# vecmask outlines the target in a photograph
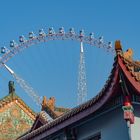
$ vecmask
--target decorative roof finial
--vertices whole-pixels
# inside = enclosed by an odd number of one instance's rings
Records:
[[[9,81],[9,85],[8,83],[9,89],[9,94],[16,92],[15,91],[14,81]]]
[[[120,40],[116,40],[115,43],[115,47],[116,53],[118,53],[122,52],[122,48]]]
[[[42,106],[42,111],[47,107],[51,109],[52,110],[54,110],[55,106],[55,98],[53,97],[51,97],[47,100],[46,96],[43,97]]]
[[[54,97],[50,97],[47,104],[50,109],[54,110],[55,108],[55,98]]]
[[[133,51],[130,47],[126,52],[123,53],[124,58],[129,60],[133,60]]]
[[[43,96],[42,106],[42,110],[44,110],[44,109],[47,105],[47,100],[46,96]]]

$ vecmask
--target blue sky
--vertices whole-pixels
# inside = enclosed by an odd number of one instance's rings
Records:
[[[30,31],[34,31],[37,35],[39,29],[43,28],[47,33],[48,27],[54,27],[57,33],[59,27],[63,26],[67,32],[70,27],[74,27],[76,32],[79,32],[79,30],[84,29],[86,34],[94,31],[95,37],[103,36],[106,42],[110,41],[121,40],[124,49],[133,48],[134,52],[134,59],[140,59],[139,53],[140,49],[139,45],[140,43],[140,15],[139,17],[140,9],[139,7],[140,3],[138,0],[119,0],[115,1],[111,0],[61,0],[26,0],[22,1],[16,0],[0,0],[0,46],[9,46],[9,41],[15,39],[18,43],[18,37],[21,35],[27,36]],[[34,88],[38,92],[39,96],[46,96],[48,97],[55,96],[57,106],[72,107],[76,105],[77,97],[76,98],[77,90],[78,64],[79,62],[79,43],[72,41],[50,41],[50,42],[32,46],[33,47],[27,49],[10,59],[7,63],[11,68]],[[95,47],[91,47],[85,44],[85,54],[88,90],[88,99],[95,96],[102,88],[110,73],[112,66],[114,57],[103,50]],[[3,68],[0,69],[0,97],[3,97],[8,94],[8,89],[7,85],[9,80],[14,80],[10,74]],[[28,95],[20,88],[16,82],[15,82],[17,94],[32,108],[37,111],[39,111],[39,109]]]

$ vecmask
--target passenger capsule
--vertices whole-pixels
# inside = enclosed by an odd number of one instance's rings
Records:
[[[60,29],[59,27],[59,32],[60,34],[64,34],[65,33],[64,28],[65,27],[61,27]]]
[[[108,49],[112,48],[112,42],[108,42]]]
[[[75,34],[74,28],[70,28],[69,31],[70,34],[73,35]]]
[[[19,42],[23,43],[24,42],[26,41],[25,37],[22,35],[23,36],[19,36]]]
[[[39,36],[43,37],[43,36],[47,35],[46,34],[43,29],[40,29],[39,32]]]
[[[32,32],[29,32],[29,39],[33,39],[35,36],[36,35]]]
[[[84,30],[80,30],[79,35],[79,37],[83,37],[84,35]]]
[[[2,54],[6,53],[6,47],[1,47],[1,53],[4,53]]]
[[[48,34],[51,35],[55,34],[55,32],[52,26],[51,28],[49,28]]]
[[[16,46],[16,42],[13,40],[11,41],[10,42],[10,47],[12,48]]]
[[[99,38],[99,44],[103,43],[103,36],[102,36],[100,37]]]
[[[90,39],[93,39],[94,37],[94,33],[90,33],[89,36]]]

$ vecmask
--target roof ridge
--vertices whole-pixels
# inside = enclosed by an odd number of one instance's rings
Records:
[[[28,109],[28,110],[33,116],[37,116],[36,115],[35,111],[30,108],[20,97],[21,96],[19,96],[14,92],[11,93],[1,99],[0,100],[0,108],[4,107],[5,105],[17,99],[20,103],[21,104],[27,109]]]
[[[127,69],[131,74],[133,78],[137,81],[140,81],[140,78],[139,80],[136,74],[132,69],[130,66],[130,65],[135,66],[140,68],[140,64],[135,63],[135,62],[133,59],[132,61],[126,58],[122,55],[119,56],[122,58],[123,62],[125,65]]]

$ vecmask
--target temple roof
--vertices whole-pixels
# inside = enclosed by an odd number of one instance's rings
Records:
[[[56,107],[55,104],[55,98],[53,97],[49,97],[51,98],[47,99],[46,96],[43,97],[42,106],[42,111],[39,113],[37,115],[33,125],[30,131],[32,131],[42,126],[47,123],[49,123],[49,122],[54,120],[55,119],[59,117],[70,110],[70,109],[62,107]]]
[[[22,135],[34,130],[43,125],[49,122],[49,118],[55,119],[64,113],[69,110],[69,109],[57,107],[55,105],[55,98],[53,97],[46,99],[46,97],[43,98],[42,105],[42,110],[40,113],[36,113],[19,97],[15,92],[14,82],[13,81],[9,81],[9,94],[0,100],[0,132],[1,130],[0,136],[0,140],[2,137],[2,140],[9,140],[9,139],[13,140]],[[6,125],[8,125],[9,124],[8,128]],[[15,123],[16,121],[16,125]]]
[[[33,124],[36,117],[36,113],[28,106],[25,103],[20,97],[16,95],[14,85],[12,81],[10,81],[9,84],[9,95],[6,96],[0,100],[0,135],[0,139],[5,140],[13,140],[15,139],[29,130],[30,130]]]
[[[102,89],[97,95],[88,101],[72,109],[66,113],[65,113],[60,117],[56,118],[54,121],[45,124],[39,128],[31,132],[20,138],[20,140],[30,139],[36,137],[42,138],[47,136],[78,121],[94,113],[95,113],[109,101],[113,97],[117,94],[119,93],[115,92],[120,88],[117,87],[120,87],[120,76],[123,75],[127,84],[134,90],[137,95],[140,95],[140,71],[139,73],[140,67],[140,62],[138,61],[134,61],[133,58],[133,53],[132,49],[129,49],[125,52],[122,51],[122,47],[120,43],[120,41],[116,41],[115,44],[116,55],[114,59],[114,62],[112,70],[108,79],[106,82],[105,86]],[[48,131],[47,132],[47,133],[44,132]],[[40,136],[44,135],[43,136],[43,137]]]
[[[10,92],[10,94],[1,99],[0,100],[0,109],[3,108],[12,102],[14,102],[19,105],[20,105],[21,108],[25,110],[26,110],[26,113],[27,111],[29,115],[34,119],[35,119],[36,115],[36,113],[22,100],[16,93],[12,93],[12,95]]]
[[[53,119],[55,119],[65,113],[70,110],[70,109],[62,107],[57,107],[55,104],[55,98],[53,97],[49,97],[51,98],[47,99],[46,96],[43,97],[42,106],[42,111],[44,111],[50,115]]]

